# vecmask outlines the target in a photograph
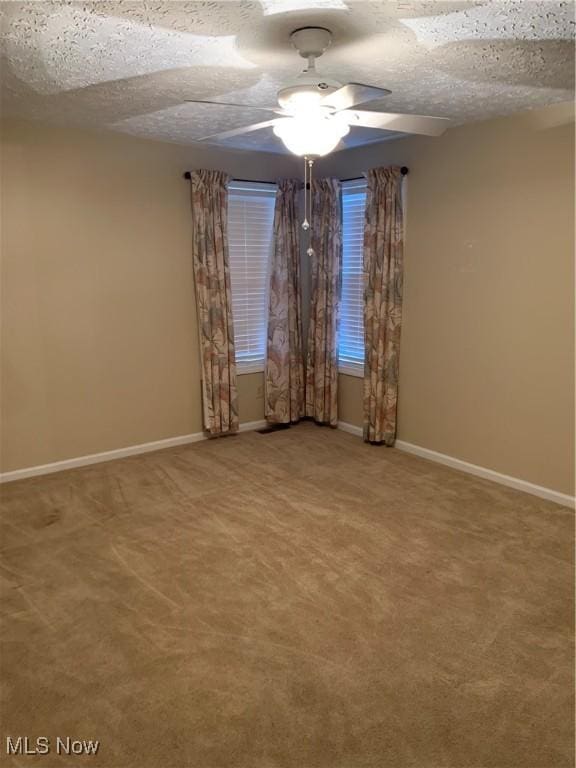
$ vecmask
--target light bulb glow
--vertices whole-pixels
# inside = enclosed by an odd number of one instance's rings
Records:
[[[287,118],[280,121],[274,126],[274,132],[292,153],[302,156],[323,156],[333,151],[339,142],[349,131],[349,126],[343,119],[339,119],[335,116],[330,118],[320,117],[301,117]]]
[[[289,98],[286,106],[286,110],[296,115],[306,112],[311,109],[315,109],[319,108],[323,95],[321,92],[304,91],[296,91]]]

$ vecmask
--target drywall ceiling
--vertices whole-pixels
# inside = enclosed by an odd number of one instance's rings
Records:
[[[441,0],[231,0],[200,2],[150,0],[143,2],[100,0],[96,2],[1,2],[2,28],[0,51],[2,57],[1,86],[4,113],[50,121],[99,127],[157,139],[189,143],[202,136],[267,119],[248,105],[276,105],[276,90],[305,66],[288,41],[291,30],[306,25],[328,26],[334,33],[334,44],[318,62],[318,70],[342,81],[362,82],[392,89],[392,94],[370,108],[450,117],[458,124],[572,99],[574,84],[574,2],[558,0],[445,1]],[[283,152],[281,144],[270,129],[221,142],[225,146]],[[348,147],[392,136],[378,131],[355,128],[344,141]],[[182,104],[187,97],[245,103],[245,109]]]

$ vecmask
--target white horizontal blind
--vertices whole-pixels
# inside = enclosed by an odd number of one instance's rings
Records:
[[[339,337],[339,371],[362,377],[364,370],[364,360],[365,356],[363,311],[364,305],[363,246],[367,185],[365,179],[342,182],[343,245],[342,258],[342,288]]]
[[[251,182],[232,181],[228,187],[228,232],[232,306],[235,343],[235,353],[238,373],[246,373],[264,370],[266,350],[269,283],[269,266],[271,254],[276,185]]]

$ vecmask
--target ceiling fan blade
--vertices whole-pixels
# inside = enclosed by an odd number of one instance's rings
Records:
[[[357,83],[349,83],[323,98],[321,102],[323,106],[328,106],[332,107],[337,111],[351,108],[355,106],[379,99],[390,94],[390,90]]]
[[[270,127],[276,124],[279,120],[279,117],[271,120],[246,126],[215,134],[213,134],[196,139],[194,141],[205,141],[210,139],[214,139],[218,140],[225,139],[259,130],[266,127]]]
[[[183,103],[205,104],[223,106],[241,108],[247,110],[255,110],[271,112],[283,115],[287,114],[286,112],[276,107],[265,107],[248,104],[242,104],[223,102],[208,100],[200,100],[186,99]]]
[[[389,113],[370,111],[347,110],[339,114],[346,117],[348,124],[352,126],[368,127],[391,131],[432,136],[440,136],[449,126],[451,121],[446,118],[405,114]]]

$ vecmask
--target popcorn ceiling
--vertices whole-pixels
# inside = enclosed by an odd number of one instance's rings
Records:
[[[566,0],[500,0],[395,2],[391,0],[229,0],[218,2],[102,0],[98,2],[1,2],[0,6],[2,67],[0,76],[3,112],[55,123],[103,128],[153,138],[190,144],[198,137],[263,120],[262,114],[251,110],[183,104],[185,98],[211,99],[261,105],[276,105],[276,90],[302,70],[304,62],[291,47],[287,38],[291,30],[304,25],[323,25],[334,31],[334,44],[318,62],[318,69],[343,82],[351,80],[390,88],[393,93],[376,106],[392,111],[446,116],[458,124],[573,99],[574,82],[574,2]],[[223,141],[225,146],[283,152],[283,146],[269,129]],[[386,137],[385,133],[354,128],[344,142],[352,147]]]

